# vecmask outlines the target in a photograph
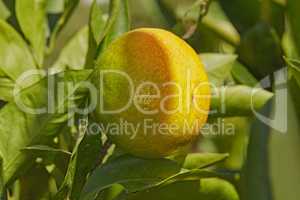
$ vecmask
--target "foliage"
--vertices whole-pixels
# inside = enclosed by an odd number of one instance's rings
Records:
[[[286,195],[287,200],[300,195],[299,191],[293,189],[295,195],[289,198],[288,189],[277,191],[281,183],[278,176],[293,179],[289,174],[299,174],[297,166],[289,171],[289,165],[276,174],[271,148],[278,152],[299,152],[300,140],[288,139],[276,146],[272,142],[274,130],[253,117],[253,109],[267,115],[276,111],[274,100],[278,96],[276,72],[287,65],[288,94],[291,98],[288,110],[294,111],[293,120],[299,122],[300,56],[300,17],[299,12],[300,2],[296,0],[279,1],[271,0],[236,0],[232,1],[220,0],[114,0],[102,2],[94,0],[89,9],[88,22],[69,38],[63,38],[64,32],[68,32],[67,24],[72,24],[72,17],[77,7],[81,8],[88,6],[77,0],[52,1],[44,0],[0,0],[0,183],[0,199],[30,199],[34,200],[51,199],[93,200],[144,199],[222,199],[226,200],[251,199],[267,200],[276,199]],[[211,82],[217,86],[212,94],[212,113],[209,117],[208,125],[212,125],[215,121],[222,120],[225,126],[233,124],[238,129],[235,136],[203,137],[196,141],[191,151],[171,157],[149,160],[128,155],[109,141],[102,133],[96,135],[90,134],[86,127],[78,122],[79,118],[83,118],[90,122],[94,120],[92,115],[79,115],[68,111],[80,107],[84,107],[89,100],[90,92],[81,85],[82,81],[89,80],[96,61],[111,42],[124,33],[139,26],[150,26],[163,28],[173,32],[187,41],[198,53],[206,68]],[[49,107],[49,80],[55,84],[65,82],[71,83],[75,87],[60,94],[56,91],[50,95],[54,101],[50,112],[38,114],[29,113],[20,110],[15,100],[19,99],[32,108]],[[299,137],[299,125],[288,126],[286,138]],[[41,69],[41,73],[20,82],[19,78],[23,73],[35,69]],[[259,81],[267,76],[272,80],[268,88],[262,88]],[[57,44],[63,40],[64,47],[60,50]],[[296,184],[286,188],[298,188]],[[290,149],[281,149],[282,144]],[[300,165],[298,160],[293,163]],[[69,121],[73,122],[71,127]]]

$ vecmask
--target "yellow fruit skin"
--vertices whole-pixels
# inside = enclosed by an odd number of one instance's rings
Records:
[[[100,123],[106,127],[112,124],[120,123],[120,119],[131,124],[137,131],[128,131],[117,134],[113,131],[109,131],[108,136],[120,147],[126,151],[137,156],[149,158],[157,158],[167,156],[173,153],[179,148],[188,144],[199,135],[201,126],[206,122],[210,103],[210,90],[206,73],[203,65],[198,56],[190,46],[180,38],[165,30],[149,28],[142,28],[131,31],[125,34],[113,42],[100,57],[96,63],[97,69],[94,78],[94,82],[99,88],[101,95],[100,101],[95,114]],[[137,101],[140,109],[154,112],[150,113],[141,112],[133,102],[128,108],[122,112],[111,114],[104,113],[101,109],[101,107],[107,110],[115,110],[125,105],[132,96],[129,88],[128,80],[121,76],[113,73],[107,73],[104,75],[99,75],[106,70],[115,70],[127,74],[131,80],[136,90],[142,83],[149,82],[154,83],[158,86],[160,94],[160,98],[149,98],[145,101]],[[148,87],[143,88],[139,94],[153,95],[158,94],[154,86],[148,85]],[[162,125],[169,128],[173,127],[162,132],[145,126],[145,121],[154,126]],[[203,98],[197,101],[197,106],[204,112],[200,112],[195,107],[193,103],[199,93]],[[193,90],[198,86],[197,93]]]

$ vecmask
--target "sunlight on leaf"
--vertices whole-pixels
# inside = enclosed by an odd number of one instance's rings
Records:
[[[25,42],[19,34],[9,24],[4,21],[0,20],[0,61],[1,65],[0,67],[3,74],[4,72],[6,76],[13,80],[16,80],[22,74],[27,71],[31,69],[36,69],[36,65],[28,47]]]
[[[19,24],[25,36],[29,42],[33,50],[37,63],[40,68],[42,67],[45,48],[46,42],[46,0],[40,0],[38,1],[34,0],[16,0],[16,13]]]
[[[0,19],[6,20],[6,19],[10,17],[11,14],[9,10],[3,2],[3,0],[0,0]]]
[[[223,87],[216,89],[214,89],[212,97],[211,106],[212,113],[211,113],[210,117],[219,117],[240,116],[252,116],[253,112],[261,109],[266,103],[271,98],[272,98],[274,94],[265,90],[258,88],[253,88],[246,86],[242,85],[233,86]]]
[[[58,133],[64,125],[66,121],[63,121],[59,123],[55,123],[55,119],[65,115],[65,112],[58,112],[58,110],[65,111],[66,107],[66,103],[70,103],[70,98],[76,94],[66,94],[63,98],[56,99],[54,103],[54,113],[46,112],[42,114],[35,114],[29,113],[24,110],[24,106],[34,109],[41,108],[48,108],[48,92],[47,88],[48,83],[48,79],[42,79],[41,81],[24,90],[18,95],[19,102],[22,98],[23,110],[14,102],[8,103],[5,107],[0,110],[0,153],[3,158],[4,163],[4,183],[9,184],[10,183],[21,174],[25,173],[24,167],[32,164],[33,160],[32,155],[27,154],[21,150],[29,146],[46,144],[52,141],[53,137]],[[72,71],[63,73],[63,75],[58,74],[51,77],[60,82],[72,82],[75,84],[82,80],[86,80],[89,76],[91,72],[89,71]],[[80,91],[85,93],[88,91]]]
[[[195,153],[191,154],[188,154],[185,160],[183,167],[184,168],[188,169],[203,168],[210,166],[223,161],[227,158],[228,158],[229,154],[224,154],[206,153]]]
[[[200,54],[200,58],[201,58],[208,72],[209,80],[210,82],[214,84],[214,86],[219,86],[224,85],[225,82],[229,79],[231,70],[233,65],[237,58],[238,57],[236,55],[226,54],[224,54],[202,53],[204,54]]]
[[[50,70],[55,73],[66,70],[67,69],[77,70],[82,69],[84,68],[84,64],[88,48],[88,28],[84,27],[76,33],[64,47],[61,52],[59,56],[59,57],[51,68]]]

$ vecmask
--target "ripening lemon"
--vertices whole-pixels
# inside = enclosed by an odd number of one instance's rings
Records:
[[[97,69],[93,79],[99,90],[100,96],[95,114],[102,129],[117,146],[134,155],[147,158],[157,158],[170,155],[193,141],[200,132],[200,128],[206,123],[210,102],[210,88],[204,66],[195,51],[185,42],[174,34],[164,30],[149,28],[142,28],[134,30],[123,35],[111,43],[96,62]]]

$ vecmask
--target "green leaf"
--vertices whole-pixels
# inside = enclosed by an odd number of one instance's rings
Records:
[[[224,161],[227,157],[228,159],[229,154],[225,154],[207,153],[191,153],[193,154],[188,154],[186,158],[184,163],[183,168],[188,169],[204,168],[215,164]]]
[[[255,26],[245,33],[241,41],[241,44],[238,50],[240,56],[239,60],[246,66],[247,66],[250,72],[259,80],[266,77],[266,76],[271,75],[277,70],[284,66],[282,57],[282,53],[280,40],[274,29],[270,26],[264,23],[260,23]]]
[[[2,100],[8,102],[12,101],[13,99],[13,89],[15,84],[14,83],[11,79],[5,77],[1,77],[0,75],[0,100]]]
[[[102,35],[105,27],[105,22],[103,16],[103,12],[100,5],[97,0],[94,0],[92,6],[91,10],[90,17],[89,27],[93,38],[96,42],[98,45],[104,36]]]
[[[3,178],[4,180],[3,167],[3,160],[1,156],[0,157],[0,200],[4,200],[6,199],[5,196],[6,194],[4,182]]]
[[[37,69],[33,58],[26,44],[19,34],[8,24],[4,21],[0,20],[0,71],[5,74],[8,78],[15,81],[25,72],[32,69]]]
[[[130,17],[128,9],[128,0],[112,0],[111,3],[110,8],[111,6],[110,12],[110,16],[103,32],[103,36],[99,38],[101,42],[99,46],[99,53],[97,56],[99,59],[99,56],[104,49],[114,40],[126,32],[130,30]],[[100,38],[104,37],[104,39],[103,40]]]
[[[134,1],[128,1],[130,2],[130,7],[132,11],[132,23],[134,24],[138,24],[142,23],[144,25],[148,25],[152,27],[168,28],[172,27],[170,23],[173,17],[170,14],[170,13],[163,4],[165,2],[163,2],[159,0],[141,0],[139,1],[135,1],[132,3]]]
[[[80,1],[81,0],[64,0],[64,10],[61,16],[58,21],[57,21],[51,34],[49,43],[49,47],[48,51],[51,51],[53,48],[57,38],[59,34],[62,30],[65,25],[69,20],[73,13],[75,9],[78,5]]]
[[[180,171],[180,166],[175,162],[170,160],[164,159],[157,159],[149,160],[133,157],[128,155],[124,155],[111,161],[104,165],[97,168],[91,175],[88,179],[82,194],[81,199],[91,199],[101,191],[109,187],[114,184],[120,184],[124,186],[128,191],[135,191],[140,190],[155,184],[159,182],[168,177],[172,176]]]
[[[231,74],[234,79],[236,83],[246,85],[250,87],[254,87],[258,85],[258,81],[256,79],[249,71],[246,67],[238,62],[236,62],[233,66],[232,71],[231,69]]]
[[[300,3],[298,0],[288,0],[287,3],[287,10],[289,18],[290,25],[292,30],[292,34],[294,38],[295,45],[298,51],[298,55],[300,55],[300,33],[299,35],[300,29],[300,22],[299,24],[300,15],[299,11]]]
[[[225,12],[233,24],[240,33],[244,33],[245,32],[257,23],[260,19],[261,10],[260,6],[261,2],[258,0],[231,0],[230,2],[227,0],[219,0],[220,3]]]
[[[99,5],[97,0],[94,0],[91,9],[89,19],[89,43],[88,52],[87,54],[85,66],[88,68],[93,68],[94,60],[96,56],[97,52],[97,49],[99,44],[103,38],[103,34],[105,30],[105,22],[103,18],[103,13],[100,5]]]
[[[228,152],[229,156],[224,162],[220,163],[219,168],[223,169],[228,172],[231,173],[230,171],[233,170],[233,173],[240,170],[244,162],[246,149],[247,149],[248,135],[250,131],[250,126],[252,121],[252,117],[228,117],[224,118],[217,118],[209,121],[209,123],[213,125],[218,124],[219,128],[209,130],[210,132],[206,133],[209,139],[210,137],[217,148],[218,152]],[[201,142],[199,145],[201,149]],[[230,179],[234,181],[236,179]],[[225,128],[220,128],[221,126]]]
[[[71,159],[69,163],[67,173],[65,177],[64,181],[57,194],[55,199],[59,200],[63,200],[69,198],[73,200],[79,199],[80,193],[85,183],[87,175],[93,170],[95,166],[98,161],[99,155],[102,145],[101,134],[94,135],[88,133],[80,133],[83,135],[79,139],[73,151]]]
[[[288,80],[289,92],[291,96],[292,96],[294,105],[296,109],[295,108],[295,112],[298,114],[298,121],[300,121],[300,101],[299,94],[300,88],[299,81],[297,81],[295,77],[291,77],[289,81]]]
[[[198,180],[202,178],[216,177],[223,175],[210,171],[198,169],[191,170],[183,169],[174,161],[166,159],[154,159],[150,160],[138,158],[127,155],[124,155],[96,169],[94,172],[89,178],[86,184],[81,197],[82,200],[88,200],[92,199],[105,189],[110,187],[113,185],[118,184],[122,185],[127,192],[132,193],[166,186],[175,182],[187,180]]]
[[[50,146],[44,145],[33,145],[35,146],[24,147],[26,148],[22,149],[24,151],[33,153],[37,155],[41,155],[46,153],[49,154],[49,153],[54,154],[62,154],[66,156],[70,156],[71,154],[71,153],[65,150],[61,149],[54,148]]]
[[[2,156],[4,163],[4,183],[9,184],[27,170],[26,167],[31,165],[33,161],[33,156],[21,150],[27,147],[37,145],[46,145],[51,142],[53,138],[64,126],[70,116],[67,112],[71,104],[74,105],[73,100],[86,95],[87,90],[70,91],[63,95],[61,93],[59,98],[55,98],[55,95],[48,96],[51,92],[48,95],[48,86],[51,87],[51,79],[57,82],[54,83],[65,83],[65,85],[75,84],[88,78],[91,72],[92,71],[84,71],[73,71],[65,72],[60,74],[52,75],[25,89],[18,93],[16,101],[7,104],[0,111],[0,155]],[[28,109],[36,109],[43,108],[46,110],[41,110],[40,114],[34,113]],[[50,102],[52,106],[48,107]]]
[[[111,2],[110,8],[110,12],[109,18],[104,28],[104,31],[102,28],[96,31],[97,33],[99,30],[100,36],[95,37],[97,38],[96,42],[98,43],[98,46],[95,45],[95,43],[89,44],[92,46],[91,47],[88,54],[87,59],[85,66],[88,68],[93,68],[94,66],[94,61],[98,58],[99,58],[102,51],[115,39],[124,33],[130,30],[130,18],[128,8],[128,0],[113,0],[109,2]],[[90,27],[91,33],[95,32],[95,28],[93,28],[94,24],[94,22],[89,22],[91,23]],[[96,9],[99,13],[99,9],[93,8]]]
[[[236,86],[232,86],[224,87],[218,89],[214,88],[212,92],[213,92],[211,104],[211,108],[212,112],[210,117],[219,117],[242,116],[252,116],[253,112],[259,110],[273,97],[273,93],[267,91],[259,88],[252,88],[247,86],[240,85]]]
[[[151,189],[148,191],[144,191],[139,193],[126,195],[127,194],[123,193],[123,198],[119,199],[134,200],[141,200],[139,199],[148,200],[158,199],[169,200],[183,200],[181,199],[198,200],[202,199],[205,200],[239,200],[239,197],[233,185],[228,182],[221,179],[215,178],[204,178],[199,180],[185,181],[176,182],[168,185],[164,187]]]
[[[146,187],[144,190],[146,189],[162,187],[169,184],[176,182],[188,180],[198,180],[202,178],[209,178],[213,177],[222,176],[222,174],[219,174],[215,172],[206,170],[198,169],[187,170],[183,169],[182,171],[161,181],[157,183],[154,185]]]
[[[88,28],[84,27],[72,37],[70,41],[64,47],[59,56],[59,57],[51,69],[52,70],[56,72],[63,71],[67,69],[77,70],[82,69],[84,68],[84,64],[88,48]]]
[[[35,56],[37,63],[40,68],[42,67],[45,48],[46,42],[46,0],[16,0],[16,15],[20,26],[24,35],[29,42],[31,46]]]
[[[269,22],[271,26],[273,26],[277,33],[280,37],[281,38],[285,31],[285,6],[284,6],[277,2],[268,0],[270,4],[269,6],[270,12],[268,18],[269,16],[268,22]],[[263,11],[262,11],[263,13],[265,12]]]
[[[208,72],[209,80],[210,82],[214,84],[214,86],[219,86],[224,85],[225,81],[229,79],[231,70],[234,63],[238,56],[229,54],[228,55],[224,54],[219,54],[205,53],[200,55],[200,57],[202,60]]]
[[[299,96],[300,84],[300,61],[291,59],[286,59],[286,61],[288,65],[289,72],[291,77],[289,78],[288,83],[290,95],[292,96],[296,110],[296,112],[298,115],[300,121],[300,100]]]
[[[46,2],[47,4],[46,9],[48,13],[54,14],[58,14],[63,12],[64,8],[64,1],[62,0],[51,0]]]
[[[270,131],[270,127],[262,122],[258,119],[256,119],[252,126],[249,141],[247,153],[247,157],[242,170],[241,179],[241,198],[245,200],[251,200],[255,199],[260,200],[273,200],[271,188],[271,183],[269,175],[269,153],[268,149],[269,147]],[[264,115],[270,116],[272,105],[272,101],[269,101],[263,109],[261,113]]]
[[[9,10],[3,2],[4,1],[0,0],[0,19],[6,20],[6,19],[10,17],[10,12]]]
[[[300,61],[291,59],[288,59],[287,57],[286,61],[289,66],[289,70],[291,71],[292,75],[296,80],[299,86],[300,86]]]
[[[50,175],[47,171],[43,165],[35,165],[23,176],[21,177],[19,182],[20,186],[20,195],[22,198],[22,200],[30,200],[37,199],[35,200],[49,199],[51,198],[50,181]]]
[[[172,10],[164,0],[153,0],[152,7],[154,8],[154,12],[153,15],[157,16],[156,17],[160,16],[161,24],[163,21],[163,24],[167,27],[172,27],[176,24],[177,20],[175,14]],[[148,8],[150,7],[149,3],[148,3],[149,7]],[[147,1],[149,2],[151,1]]]

